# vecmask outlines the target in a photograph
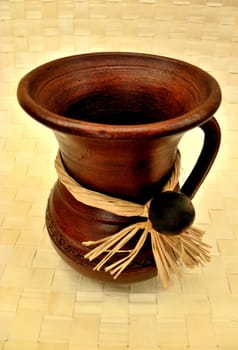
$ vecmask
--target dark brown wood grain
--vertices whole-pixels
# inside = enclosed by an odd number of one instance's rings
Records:
[[[179,143],[184,133],[195,127],[201,127],[206,136],[200,156],[190,176],[182,188],[183,193],[193,197],[210,169],[218,151],[220,140],[220,132],[219,127],[213,116],[220,103],[221,97],[219,85],[213,77],[197,67],[178,60],[158,56],[130,53],[96,53],[68,57],[49,62],[28,73],[20,82],[18,88],[18,101],[28,114],[44,125],[52,129],[58,141],[63,162],[69,174],[87,188],[117,197],[131,200],[140,203],[144,203],[160,191],[165,182],[171,174]],[[57,182],[50,195],[47,213],[47,226],[52,240],[60,253],[65,259],[82,272],[104,280],[112,278],[103,272],[91,272],[96,262],[88,263],[83,257],[86,248],[81,245],[82,241],[99,238],[115,233],[132,219],[117,216],[75,201],[63,185]],[[120,281],[140,280],[155,274],[155,268],[149,242],[137,259],[120,277]]]

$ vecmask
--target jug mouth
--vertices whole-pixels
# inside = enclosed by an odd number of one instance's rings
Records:
[[[221,92],[217,81],[209,74],[203,70],[186,62],[172,58],[148,54],[119,52],[102,52],[70,56],[51,61],[36,68],[24,76],[19,83],[17,94],[20,105],[31,116],[40,122],[54,130],[87,137],[128,139],[132,137],[155,136],[164,136],[185,131],[202,124],[211,118],[221,103]]]

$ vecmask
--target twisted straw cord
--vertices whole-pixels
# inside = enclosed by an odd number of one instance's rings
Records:
[[[149,200],[145,205],[141,205],[136,203],[124,200],[110,196],[94,191],[87,189],[74,180],[67,172],[62,161],[61,155],[59,151],[55,160],[55,166],[60,182],[62,182],[77,201],[79,201],[87,205],[108,211],[114,214],[128,217],[133,216],[144,216],[148,217]],[[179,151],[177,153],[173,171],[171,177],[165,185],[163,191],[173,190],[178,183],[180,172],[180,165],[181,159]]]

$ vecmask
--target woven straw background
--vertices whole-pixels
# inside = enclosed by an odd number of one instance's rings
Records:
[[[94,0],[0,0],[0,213],[0,350],[127,350],[233,350],[238,349],[238,124],[237,120],[238,104],[238,0],[110,0],[106,1]],[[56,178],[53,162],[58,147],[51,131],[29,118],[20,108],[16,100],[16,89],[19,79],[32,68],[52,59],[76,53],[114,50],[143,52],[171,56],[191,62],[210,72],[220,83],[223,94],[223,103],[216,116],[222,128],[223,138],[221,150],[215,164],[194,201],[197,210],[196,225],[206,230],[205,241],[212,245],[212,261],[204,268],[184,269],[182,281],[173,280],[167,290],[163,290],[155,278],[148,281],[129,285],[118,285],[96,282],[80,275],[64,264],[51,246],[44,224],[45,206],[50,189]],[[186,134],[180,148],[183,159],[183,179],[187,176],[201,147],[202,137],[198,129]]]

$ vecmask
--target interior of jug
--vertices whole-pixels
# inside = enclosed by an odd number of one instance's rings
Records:
[[[165,62],[158,59],[154,62],[150,59],[141,61],[131,56],[118,56],[117,60],[105,62],[105,56],[96,56],[96,60],[84,61],[80,57],[64,61],[60,64],[49,67],[50,78],[44,79],[43,75],[38,77],[37,84],[31,91],[34,99],[49,111],[65,117],[88,122],[118,125],[127,125],[151,123],[173,119],[199,106],[209,94],[209,85],[200,84],[204,77],[197,75],[197,77],[185,67],[177,62]]]

